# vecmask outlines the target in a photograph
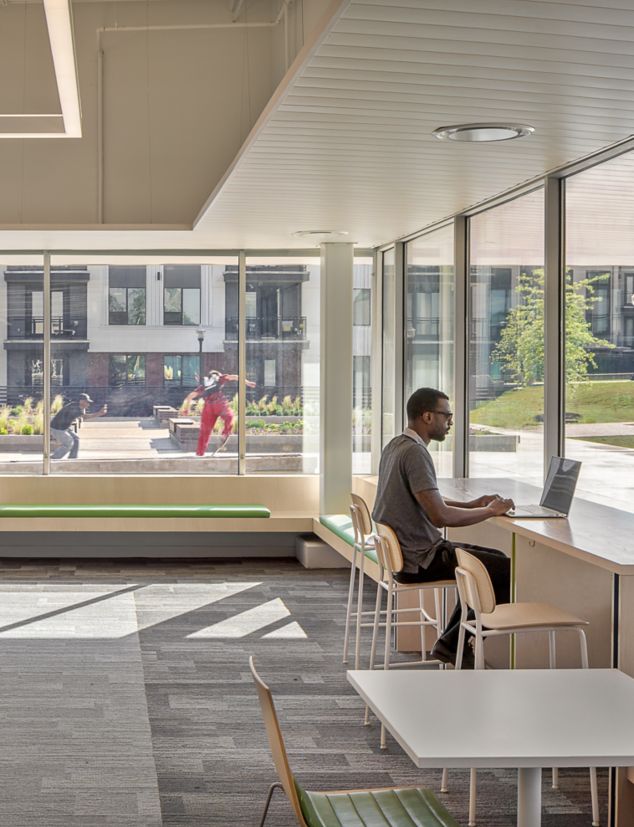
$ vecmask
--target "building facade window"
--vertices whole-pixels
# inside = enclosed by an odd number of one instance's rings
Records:
[[[174,325],[183,326],[200,324],[201,314],[201,267],[196,265],[164,265],[164,307],[163,320],[165,325]]]
[[[113,266],[109,268],[109,300],[108,309],[110,325],[146,325],[146,268],[138,266],[131,267]]]
[[[110,386],[115,387],[126,385],[144,385],[146,377],[146,358],[144,354],[110,354]]]
[[[197,378],[200,371],[200,359],[199,355],[186,354],[182,355],[164,355],[163,373],[165,385],[171,387],[192,387],[198,384]]]

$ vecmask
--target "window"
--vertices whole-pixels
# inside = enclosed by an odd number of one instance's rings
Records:
[[[544,195],[541,189],[476,215],[470,219],[469,330],[468,340],[469,472],[471,476],[505,476],[541,484],[543,480],[544,351]]]
[[[367,257],[354,257],[353,270],[353,343],[352,347],[353,359],[352,371],[353,417],[352,440],[352,471],[356,474],[371,473],[372,402],[371,367],[372,336],[371,323],[371,308],[374,259]]]
[[[110,357],[110,385],[116,387],[116,386],[133,384],[145,384],[145,355],[141,354],[112,354]]]
[[[587,318],[591,325],[592,334],[596,337],[605,337],[610,335],[610,305],[611,271],[586,271],[586,300],[588,307]]]
[[[433,387],[441,390],[453,399],[454,378],[453,374],[454,344],[454,234],[452,225],[424,235],[407,243],[405,248],[406,266],[405,381],[405,400],[419,387]],[[452,439],[451,435],[443,442],[431,442],[429,447],[439,474],[452,476]]]
[[[165,265],[164,270],[164,325],[200,325],[201,281],[201,266],[189,265]]]
[[[200,359],[199,355],[165,355],[163,368],[164,384],[171,387],[196,386],[198,382],[196,377],[200,375]]]
[[[318,467],[319,439],[319,365],[320,259],[291,256],[246,257],[246,378],[256,386],[247,388],[246,421],[246,468],[249,473],[285,471],[315,473]],[[225,270],[226,329],[227,351],[237,356],[237,323],[238,311],[237,266]],[[229,385],[227,396],[234,392]]]
[[[634,249],[632,242],[634,207],[630,194],[634,185],[634,153],[629,152],[565,179],[565,316],[565,456],[583,462],[576,492],[580,497],[634,512],[631,488],[634,441],[630,424],[634,419],[634,312],[632,295],[634,291]]]
[[[275,359],[264,359],[264,386],[267,388],[275,387],[277,382],[276,361]]]
[[[395,249],[391,248],[382,254],[382,428],[381,441],[383,448],[395,435],[398,425],[395,421],[395,373],[394,369],[396,352],[395,317],[396,312],[395,279]]]
[[[369,326],[371,323],[371,290],[368,288],[355,288],[353,291],[353,325],[358,326]]]
[[[137,266],[133,267],[124,267],[114,266],[109,268],[109,325],[146,325],[146,268]]]

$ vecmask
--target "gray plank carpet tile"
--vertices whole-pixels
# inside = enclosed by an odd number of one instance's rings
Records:
[[[266,792],[275,775],[248,666],[248,656],[254,653],[261,673],[274,692],[292,766],[300,783],[315,790],[418,783],[439,791],[440,771],[418,771],[391,738],[386,751],[379,751],[379,725],[362,726],[363,705],[347,683],[341,657],[347,574],[345,570],[306,571],[291,559],[222,562],[30,561],[0,561],[0,717],[5,735],[0,763],[0,824],[12,827],[98,827],[102,825],[251,827],[258,824]],[[591,821],[588,773],[582,769],[561,771],[559,791],[551,790],[544,772],[543,827],[587,827]],[[516,815],[516,773],[492,770],[479,772],[480,827],[514,827]],[[461,824],[467,824],[468,772],[452,770],[446,804]],[[269,827],[292,827],[295,822],[281,794],[275,798],[269,814]],[[603,825],[606,821],[607,772],[599,772]],[[373,605],[372,585],[368,584],[366,600]],[[363,652],[369,652],[368,635],[364,635]]]

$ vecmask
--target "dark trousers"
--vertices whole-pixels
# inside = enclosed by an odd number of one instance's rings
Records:
[[[510,602],[510,560],[502,551],[461,542],[456,544],[444,540],[439,546],[433,561],[427,569],[419,567],[418,572],[401,572],[396,577],[397,581],[402,583],[423,582],[453,578],[455,569],[458,564],[455,549],[457,547],[465,549],[483,562],[490,576],[497,603],[506,603]],[[454,653],[457,648],[461,610],[458,602],[440,639]]]

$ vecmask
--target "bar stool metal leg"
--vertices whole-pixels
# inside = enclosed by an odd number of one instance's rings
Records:
[[[343,664],[348,662],[349,639],[351,614],[355,583],[357,563],[357,546],[355,542],[353,546],[353,552],[350,575],[346,613],[343,652]]]

